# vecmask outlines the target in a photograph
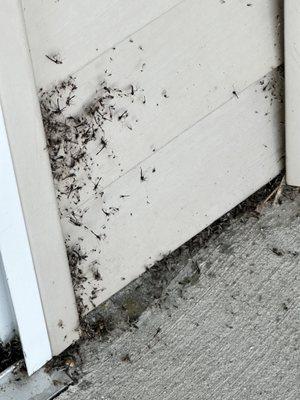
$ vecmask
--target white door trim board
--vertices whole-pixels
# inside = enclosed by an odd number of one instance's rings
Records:
[[[285,0],[285,66],[286,88],[286,169],[287,183],[296,186],[300,186],[300,94],[300,9],[300,2],[297,0]]]
[[[3,0],[1,4],[0,23],[0,93],[5,126],[27,232],[30,249],[51,346],[51,354],[55,355],[61,352],[78,338],[78,315],[59,218],[42,122],[39,107],[23,18],[23,14],[19,0]],[[24,299],[28,296],[27,289],[16,273],[10,283],[19,288],[18,296]],[[6,271],[11,268],[2,252]],[[12,301],[15,305],[15,292],[10,286]],[[29,319],[32,312],[31,307],[24,309]],[[12,235],[10,246],[14,244]],[[31,254],[28,249],[28,261]],[[25,267],[21,264],[18,269]]]
[[[3,343],[5,344],[11,340],[16,332],[17,326],[13,310],[13,306],[12,306],[8,287],[1,254],[0,250],[0,344]]]
[[[0,249],[5,273],[17,321],[28,373],[31,374],[38,369],[50,359],[52,354],[38,286],[33,263],[20,201],[9,147],[2,113],[0,109],[0,184],[2,189],[0,192],[0,218],[1,222],[0,237]]]

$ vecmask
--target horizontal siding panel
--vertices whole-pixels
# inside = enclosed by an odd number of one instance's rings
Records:
[[[62,79],[67,75],[78,70],[112,46],[143,27],[181,2],[183,0],[125,0],[65,0],[61,1],[51,0],[22,0],[26,25],[31,47],[31,51],[38,85],[47,85],[56,80]],[[64,63],[53,68],[45,55],[60,53]]]

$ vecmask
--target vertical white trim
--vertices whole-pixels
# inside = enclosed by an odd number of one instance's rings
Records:
[[[1,0],[0,25],[0,93],[5,126],[27,232],[33,262],[53,355],[58,354],[66,348],[78,338],[78,316],[65,247],[61,229],[52,177],[42,121],[40,111],[32,66],[23,17],[23,11],[19,0]],[[23,285],[23,298],[28,291]],[[27,314],[31,312],[28,308]],[[11,294],[12,298],[16,293]]]
[[[0,110],[0,219],[1,223],[0,234],[0,248],[5,272],[18,325],[28,373],[31,374],[38,369],[50,359],[52,355],[45,319],[30,249],[15,177],[1,109]]]
[[[285,65],[286,87],[286,163],[287,183],[296,186],[300,186],[300,4],[299,0],[285,0]]]
[[[6,343],[13,338],[14,334],[17,329],[17,327],[14,314],[6,279],[6,275],[5,275],[1,252],[0,253],[0,342],[5,344]],[[1,226],[1,220],[0,222],[0,228]]]

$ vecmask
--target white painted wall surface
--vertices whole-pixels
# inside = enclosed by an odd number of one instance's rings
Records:
[[[184,1],[180,0],[127,0],[125,4],[123,0],[74,0],[54,1],[32,0],[22,0],[29,38],[37,85],[47,86],[57,80],[64,78],[69,74],[81,69],[117,43],[121,42],[126,38],[148,25]],[[64,63],[58,68],[49,68],[49,60],[45,59],[45,54],[51,54],[60,53]]]
[[[261,84],[256,82],[239,95],[239,100],[233,98],[213,113],[198,122],[152,156],[137,165],[123,177],[115,181],[104,189],[104,200],[106,204],[119,208],[119,212],[108,218],[99,213],[96,201],[84,204],[88,209],[84,220],[95,229],[105,225],[106,239],[100,243],[81,229],[75,229],[66,218],[62,220],[65,231],[75,238],[79,236],[84,238],[83,244],[89,249],[99,248],[101,252],[97,259],[92,251],[83,266],[87,279],[79,293],[89,310],[109,297],[143,272],[156,261],[175,249],[206,227],[277,175],[283,167],[283,111],[282,104],[275,102],[270,105],[270,98],[266,99]],[[99,261],[103,281],[94,281],[91,267],[95,258]],[[148,179],[144,182],[140,182],[140,167]],[[91,295],[95,286],[98,290],[96,300]],[[128,195],[124,200],[119,197],[123,194]],[[156,172],[152,173],[154,167]]]
[[[103,301],[143,272],[146,267],[173,250],[274,177],[282,167],[282,108],[278,101],[271,102],[259,83],[260,79],[282,63],[282,0],[258,0],[230,2],[203,0],[152,2],[131,0],[127,2],[102,0],[46,2],[41,0],[22,0],[37,87],[46,90],[70,75],[75,76],[78,88],[68,115],[81,112],[84,105],[93,98],[100,81],[104,79],[112,86],[123,89],[134,85],[141,98],[146,97],[146,105],[142,101],[117,105],[128,108],[132,130],[124,124],[112,123],[106,129],[107,149],[98,155],[99,145],[90,148],[90,154],[98,165],[92,172],[91,182],[87,181],[83,170],[78,180],[87,184],[80,201],[75,207],[67,198],[59,202],[61,210],[69,207],[77,212],[84,211],[84,223],[96,233],[106,233],[106,239],[100,242],[84,229],[70,224],[67,214],[62,217],[63,232],[74,244],[80,237],[89,257],[80,265],[86,281],[77,290],[78,297],[82,299],[87,311]],[[99,188],[104,192],[103,203],[93,197],[91,187],[100,175],[102,179]],[[120,210],[108,218],[100,209],[104,207],[114,207]],[[93,264],[98,263],[102,281],[96,281],[93,276]],[[46,56],[57,55],[63,64],[54,64]],[[145,182],[140,181],[141,168],[147,178]],[[97,296],[91,300],[90,295],[94,290]],[[129,193],[131,197],[119,198]]]

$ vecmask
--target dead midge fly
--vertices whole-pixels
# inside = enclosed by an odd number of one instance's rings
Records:
[[[143,172],[142,168],[140,168],[140,178],[141,182],[147,181],[146,180],[147,178],[145,176]]]
[[[135,94],[135,90],[133,85],[130,85],[131,91],[131,95],[133,96]]]
[[[123,119],[127,118],[128,116],[129,115],[127,110],[125,110],[118,118],[119,122],[120,121]]]
[[[96,155],[101,154],[99,153],[103,151],[102,150],[106,148],[108,143],[107,144],[107,140],[106,140],[102,137],[101,136],[100,143],[102,146],[98,152],[97,151]]]
[[[96,191],[102,178],[103,177],[98,177],[97,181],[94,185],[94,186],[93,190]]]
[[[45,55],[45,57],[51,61],[56,64],[63,64],[62,60],[60,60],[58,55],[48,56],[50,55]]]

